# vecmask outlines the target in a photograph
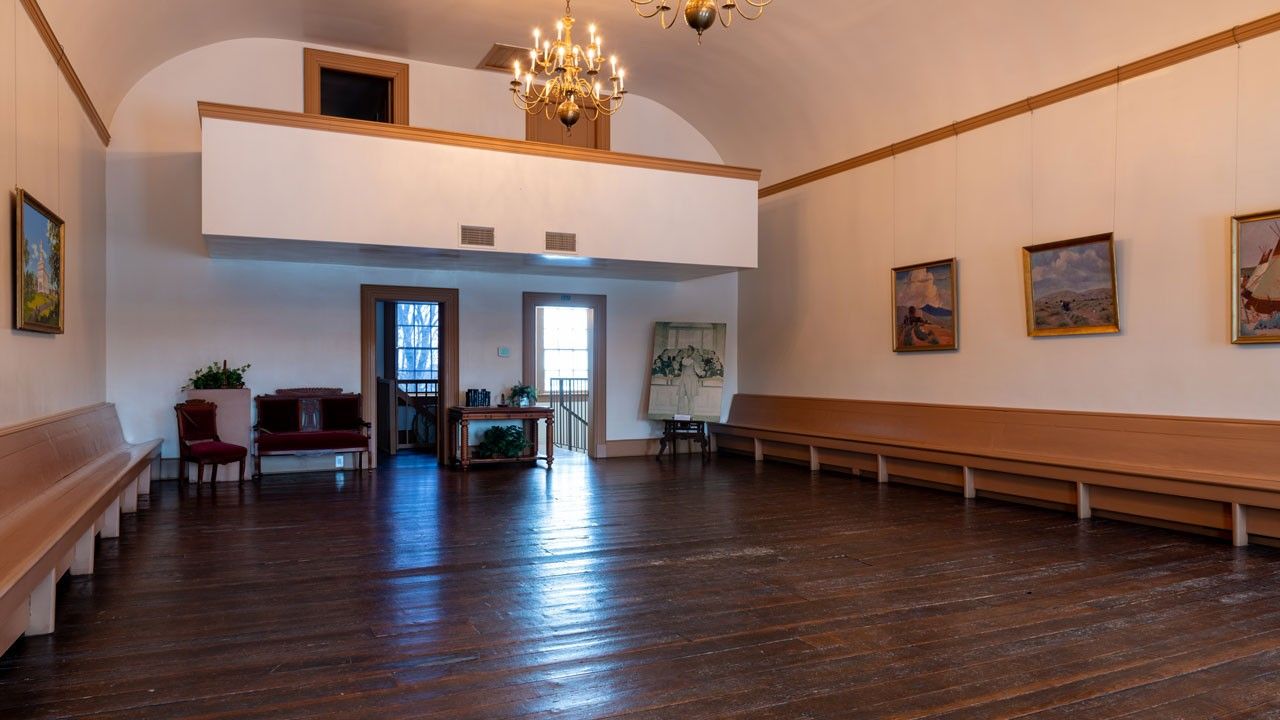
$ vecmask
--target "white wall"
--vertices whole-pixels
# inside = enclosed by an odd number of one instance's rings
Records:
[[[740,274],[742,392],[1003,406],[1280,419],[1273,389],[1280,347],[1237,347],[1229,344],[1230,281],[1228,223],[1231,214],[1280,208],[1280,135],[1274,131],[1280,111],[1280,36],[1272,35],[1017,118],[761,201],[760,269]],[[1029,339],[1025,329],[1020,246],[1037,243],[1115,230],[1123,334]],[[890,267],[951,257],[959,258],[961,348],[955,353],[891,353]]]
[[[5,248],[0,254],[0,317],[7,327],[0,331],[0,427],[102,401],[105,396],[105,233],[104,148],[30,19],[17,0],[0,0],[0,99],[0,188],[4,188],[0,212]],[[65,311],[63,336],[13,331],[14,274],[11,246],[12,188],[22,187],[66,221]]]
[[[578,253],[588,258],[753,268],[756,262],[758,183],[754,180],[580,161],[394,138],[376,137],[206,117],[202,125],[202,227],[204,235],[256,239],[279,239],[457,250],[460,224],[495,227],[495,250],[538,255],[545,251],[545,231],[575,232]]]
[[[670,319],[730,322],[730,348],[735,348],[737,280],[734,274],[678,284],[384,269],[209,259],[201,236],[200,131],[195,104],[199,100],[301,110],[302,44],[272,40],[239,40],[206,47],[171,60],[145,77],[123,101],[112,123],[114,139],[108,158],[108,395],[118,403],[127,434],[134,438],[165,437],[165,454],[174,454],[172,406],[190,371],[215,359],[254,364],[247,378],[255,392],[305,385],[359,387],[359,286],[364,283],[459,288],[461,297],[461,386],[497,389],[521,378],[521,292],[604,293],[609,297],[607,439],[629,439],[654,435],[653,427],[643,416],[643,396],[653,321]],[[510,104],[501,75],[412,63],[412,123],[450,130],[519,137],[524,121]],[[718,161],[709,145],[689,125],[655,104],[648,108],[648,127],[614,127],[614,149],[644,151],[649,133],[680,140],[669,145],[687,151],[687,159]],[[513,349],[509,359],[496,356],[499,344]]]

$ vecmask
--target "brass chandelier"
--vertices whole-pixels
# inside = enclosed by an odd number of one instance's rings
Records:
[[[719,8],[716,0],[631,0],[637,14],[647,19],[657,16],[665,30],[673,26],[679,14],[677,8],[684,2],[683,14],[687,24],[696,31],[700,44],[702,34],[713,26],[717,18],[726,29],[730,26],[735,13],[746,20],[756,20],[763,14],[764,10],[773,0],[741,0],[742,5],[736,0],[719,0]],[[748,9],[744,10],[744,4]]]
[[[620,110],[627,91],[625,87],[625,69],[619,68],[616,55],[608,58],[609,88],[602,89],[599,76],[607,63],[602,49],[603,39],[594,24],[589,26],[590,43],[584,47],[574,43],[572,33],[576,21],[571,13],[570,0],[566,0],[564,17],[556,23],[556,38],[542,38],[540,29],[534,29],[534,47],[529,53],[530,65],[526,70],[518,60],[513,65],[514,77],[510,84],[514,105],[531,114],[543,113],[548,118],[556,117],[567,128],[571,129],[584,116],[593,123],[601,114],[610,116]],[[540,86],[535,83],[542,76],[547,77]]]

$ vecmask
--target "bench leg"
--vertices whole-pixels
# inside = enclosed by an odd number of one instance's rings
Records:
[[[763,445],[760,439],[757,438],[753,440],[754,446],[754,456],[755,462],[760,463],[764,462],[764,458]],[[674,458],[675,450],[673,441],[672,446],[672,453]]]
[[[136,513],[138,505],[138,482],[136,479],[127,485],[122,494],[121,499],[121,510],[125,513]]]
[[[1237,503],[1232,503],[1231,507],[1232,513],[1232,521],[1233,545],[1237,547],[1243,547],[1249,544],[1248,532],[1246,518],[1246,507]]]
[[[877,456],[877,479],[879,483],[889,483],[889,475],[887,461],[884,456]]]
[[[1086,519],[1091,518],[1092,512],[1090,498],[1090,486],[1081,482],[1077,482],[1077,514],[1079,519]]]
[[[91,526],[81,537],[75,545],[70,571],[72,576],[92,575],[94,568],[95,534]]]
[[[976,491],[974,473],[972,469],[968,467],[963,467],[963,496],[967,499],[972,499],[976,497]]]
[[[137,479],[138,491],[141,494],[146,495],[150,495],[151,477],[151,467],[147,466],[139,475]]]
[[[51,571],[30,595],[28,624],[25,634],[29,636],[46,635],[54,632],[56,581],[56,573]]]
[[[819,473],[821,469],[818,450],[815,446],[809,446],[809,468],[811,473]]]
[[[120,499],[118,498],[111,503],[104,513],[100,521],[100,530],[102,538],[118,538],[120,534],[120,512],[121,506]]]

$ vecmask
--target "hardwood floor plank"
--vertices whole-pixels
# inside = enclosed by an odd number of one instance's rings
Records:
[[[0,659],[0,718],[578,718],[1205,717],[1265,717],[1271,713],[1280,655],[1280,552],[1260,546],[1239,550],[1206,538],[1107,520],[1079,521],[1067,514],[850,477],[724,457],[709,463],[623,459],[595,463],[560,457],[555,470],[492,467],[465,475],[408,458],[367,475],[315,473],[270,477],[261,484],[197,489],[156,482],[146,512],[126,517],[120,539],[98,542],[96,574],[60,583],[57,634],[20,641]]]

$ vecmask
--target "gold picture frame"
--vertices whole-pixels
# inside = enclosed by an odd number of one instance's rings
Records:
[[[894,352],[951,351],[959,349],[959,307],[958,264],[955,258],[896,267],[891,270],[891,306],[893,310],[893,325],[892,348]]]
[[[62,219],[20,187],[15,192],[14,221],[14,272],[15,276],[14,327],[19,330],[62,335],[65,327],[65,224]]]
[[[1280,210],[1233,216],[1230,221],[1231,277],[1231,343],[1236,344],[1259,344],[1280,343],[1280,291],[1280,274],[1280,263],[1272,264],[1280,247]]]
[[[1114,238],[1112,232],[1072,239],[1022,247],[1027,328],[1030,337],[1120,333],[1117,277]]]

